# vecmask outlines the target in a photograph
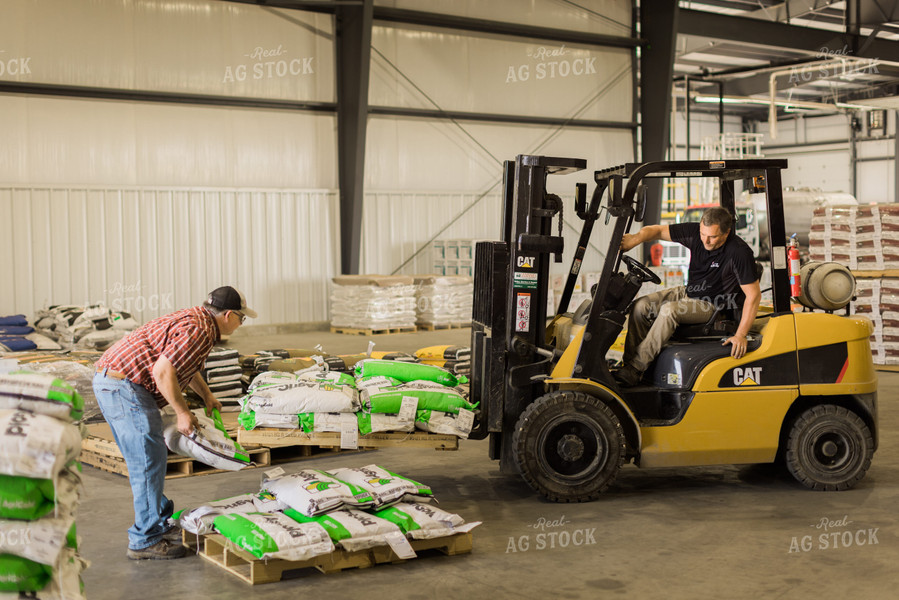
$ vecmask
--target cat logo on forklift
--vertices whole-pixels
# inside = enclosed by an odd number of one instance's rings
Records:
[[[519,256],[517,259],[517,266],[521,268],[534,268],[535,258],[527,256]]]
[[[748,367],[744,368],[740,367],[733,368],[733,380],[735,386],[744,386],[761,385],[761,377],[762,367]]]

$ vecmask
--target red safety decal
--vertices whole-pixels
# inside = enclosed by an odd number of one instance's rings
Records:
[[[836,381],[836,383],[840,383],[842,380],[847,370],[849,361],[848,357],[847,357]]]

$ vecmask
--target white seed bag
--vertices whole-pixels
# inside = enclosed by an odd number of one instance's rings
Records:
[[[388,520],[397,525],[405,534],[413,539],[428,539],[447,536],[458,533],[470,531],[482,523],[478,522],[465,523],[464,519],[460,516],[443,510],[432,505],[418,502],[411,503],[400,503],[374,512],[375,516]]]
[[[368,508],[374,503],[368,492],[351,484],[343,482],[321,470],[305,469],[296,473],[285,475],[272,479],[263,479],[263,491],[269,491],[282,503],[307,516],[316,516],[346,506],[350,508]]]
[[[433,497],[433,493],[430,487],[387,470],[377,465],[373,464],[361,467],[333,469],[329,472],[335,477],[342,481],[353,484],[369,492],[376,508],[386,506],[404,500],[415,500]]]
[[[214,530],[213,523],[217,516],[228,514],[244,514],[256,512],[275,512],[288,507],[271,497],[267,498],[259,494],[244,494],[228,498],[206,503],[191,509],[185,509],[174,515],[170,522],[189,532],[199,535],[204,535],[210,533]]]
[[[67,536],[74,522],[74,516],[69,515],[56,518],[47,517],[33,521],[11,520],[0,520],[0,554],[10,554],[48,565],[55,565],[60,558],[60,554],[67,542]]]
[[[20,371],[7,374],[0,374],[0,409],[22,409],[68,421],[80,419],[83,412],[83,400],[73,386],[51,374]]]
[[[320,524],[328,533],[334,543],[348,551],[356,551],[390,544],[389,536],[398,534],[403,535],[398,525],[368,513],[352,509],[340,509],[315,517],[308,517],[292,509],[287,509],[284,514],[300,522],[312,522]]]
[[[306,381],[298,381],[282,385],[256,389],[243,405],[245,409],[266,413],[283,414],[345,412],[354,413],[360,408],[356,391],[353,387],[337,385],[330,382]]]
[[[294,561],[304,560],[334,551],[334,547],[327,532],[318,523],[301,523],[281,513],[222,514],[214,519],[215,529],[225,537],[260,559],[277,558]]]
[[[193,458],[215,468],[232,471],[240,470],[250,465],[250,458],[243,450],[225,431],[219,414],[214,410],[213,418],[207,417],[203,408],[192,411],[197,417],[199,425],[189,437],[184,435],[177,429],[177,418],[170,406],[162,410],[163,426],[163,436],[167,447],[175,453]]]
[[[20,410],[0,409],[0,473],[45,479],[53,479],[70,462],[79,456],[81,449],[81,434],[78,427],[51,417]]]

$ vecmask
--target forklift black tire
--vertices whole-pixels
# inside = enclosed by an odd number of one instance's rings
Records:
[[[863,478],[870,465],[874,449],[873,435],[865,422],[853,412],[841,406],[826,404],[812,407],[799,415],[792,426],[787,443],[786,464],[789,471],[797,480],[810,489],[821,491],[840,491],[852,488]]]
[[[626,441],[620,421],[610,408],[600,400],[585,393],[569,391],[556,391],[537,398],[520,416],[513,437],[513,453],[523,478],[536,491],[552,502],[582,502],[594,500],[614,481],[625,458]]]

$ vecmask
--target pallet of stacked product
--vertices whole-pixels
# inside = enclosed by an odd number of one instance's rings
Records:
[[[413,278],[405,276],[363,275],[346,275],[332,278],[331,305],[331,331],[335,333],[344,333],[370,335],[384,333],[412,332],[416,330],[415,289]]]
[[[416,325],[420,328],[427,330],[470,326],[474,293],[472,277],[467,276],[451,276],[421,275],[414,278],[416,305]]]

